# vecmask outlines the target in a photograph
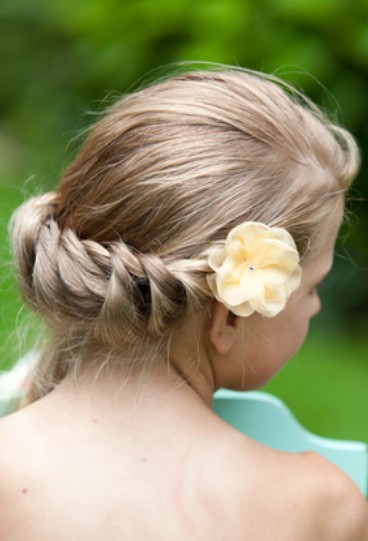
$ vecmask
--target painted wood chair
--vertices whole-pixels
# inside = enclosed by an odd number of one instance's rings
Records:
[[[311,433],[302,427],[282,401],[275,397],[266,393],[257,391],[245,392],[238,392],[221,389],[215,394],[214,403],[214,410],[225,420],[241,432],[271,448],[291,452],[315,451],[339,467],[355,481],[365,496],[367,496],[368,474],[368,447],[365,443],[337,440],[321,437]]]
[[[0,417],[4,417],[14,411],[22,399],[24,394],[23,392],[8,391],[4,392],[0,392]]]

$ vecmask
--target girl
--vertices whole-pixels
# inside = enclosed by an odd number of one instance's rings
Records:
[[[245,390],[261,386],[287,362],[306,338],[309,320],[321,309],[316,287],[331,268],[335,241],[343,213],[344,195],[358,168],[358,151],[349,133],[331,123],[317,108],[275,78],[239,69],[225,68],[179,75],[122,98],[94,127],[75,160],[63,176],[56,191],[29,200],[14,215],[11,228],[21,290],[27,305],[49,325],[50,340],[35,370],[27,407],[0,421],[0,537],[2,541],[91,540],[148,540],[357,541],[368,540],[367,507],[356,486],[341,472],[315,454],[292,455],[268,449],[234,430],[211,411],[212,392],[221,387]]]

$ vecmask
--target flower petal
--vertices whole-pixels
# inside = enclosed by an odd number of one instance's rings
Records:
[[[216,299],[220,301],[236,314],[246,316],[256,311],[268,317],[274,316],[284,308],[291,293],[299,286],[302,272],[299,263],[299,255],[293,237],[283,228],[273,228],[259,222],[245,222],[231,230],[223,245],[213,245],[209,250],[208,265],[215,272],[215,276],[208,276],[208,283]]]

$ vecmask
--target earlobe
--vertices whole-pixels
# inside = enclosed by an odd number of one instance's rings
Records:
[[[219,354],[227,354],[236,341],[240,319],[240,318],[231,312],[222,304],[215,301],[212,311],[210,324],[209,337],[211,343]]]

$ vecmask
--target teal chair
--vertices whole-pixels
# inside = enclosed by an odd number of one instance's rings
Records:
[[[343,441],[325,438],[312,434],[301,426],[281,400],[266,393],[257,391],[245,392],[238,392],[222,389],[215,393],[213,410],[222,418],[238,430],[266,446],[283,451],[294,452],[315,451],[340,468],[354,480],[365,496],[367,496],[368,464],[368,446],[360,442]]]
[[[24,392],[4,391],[0,391],[0,417],[3,417],[14,411],[24,396]]]

